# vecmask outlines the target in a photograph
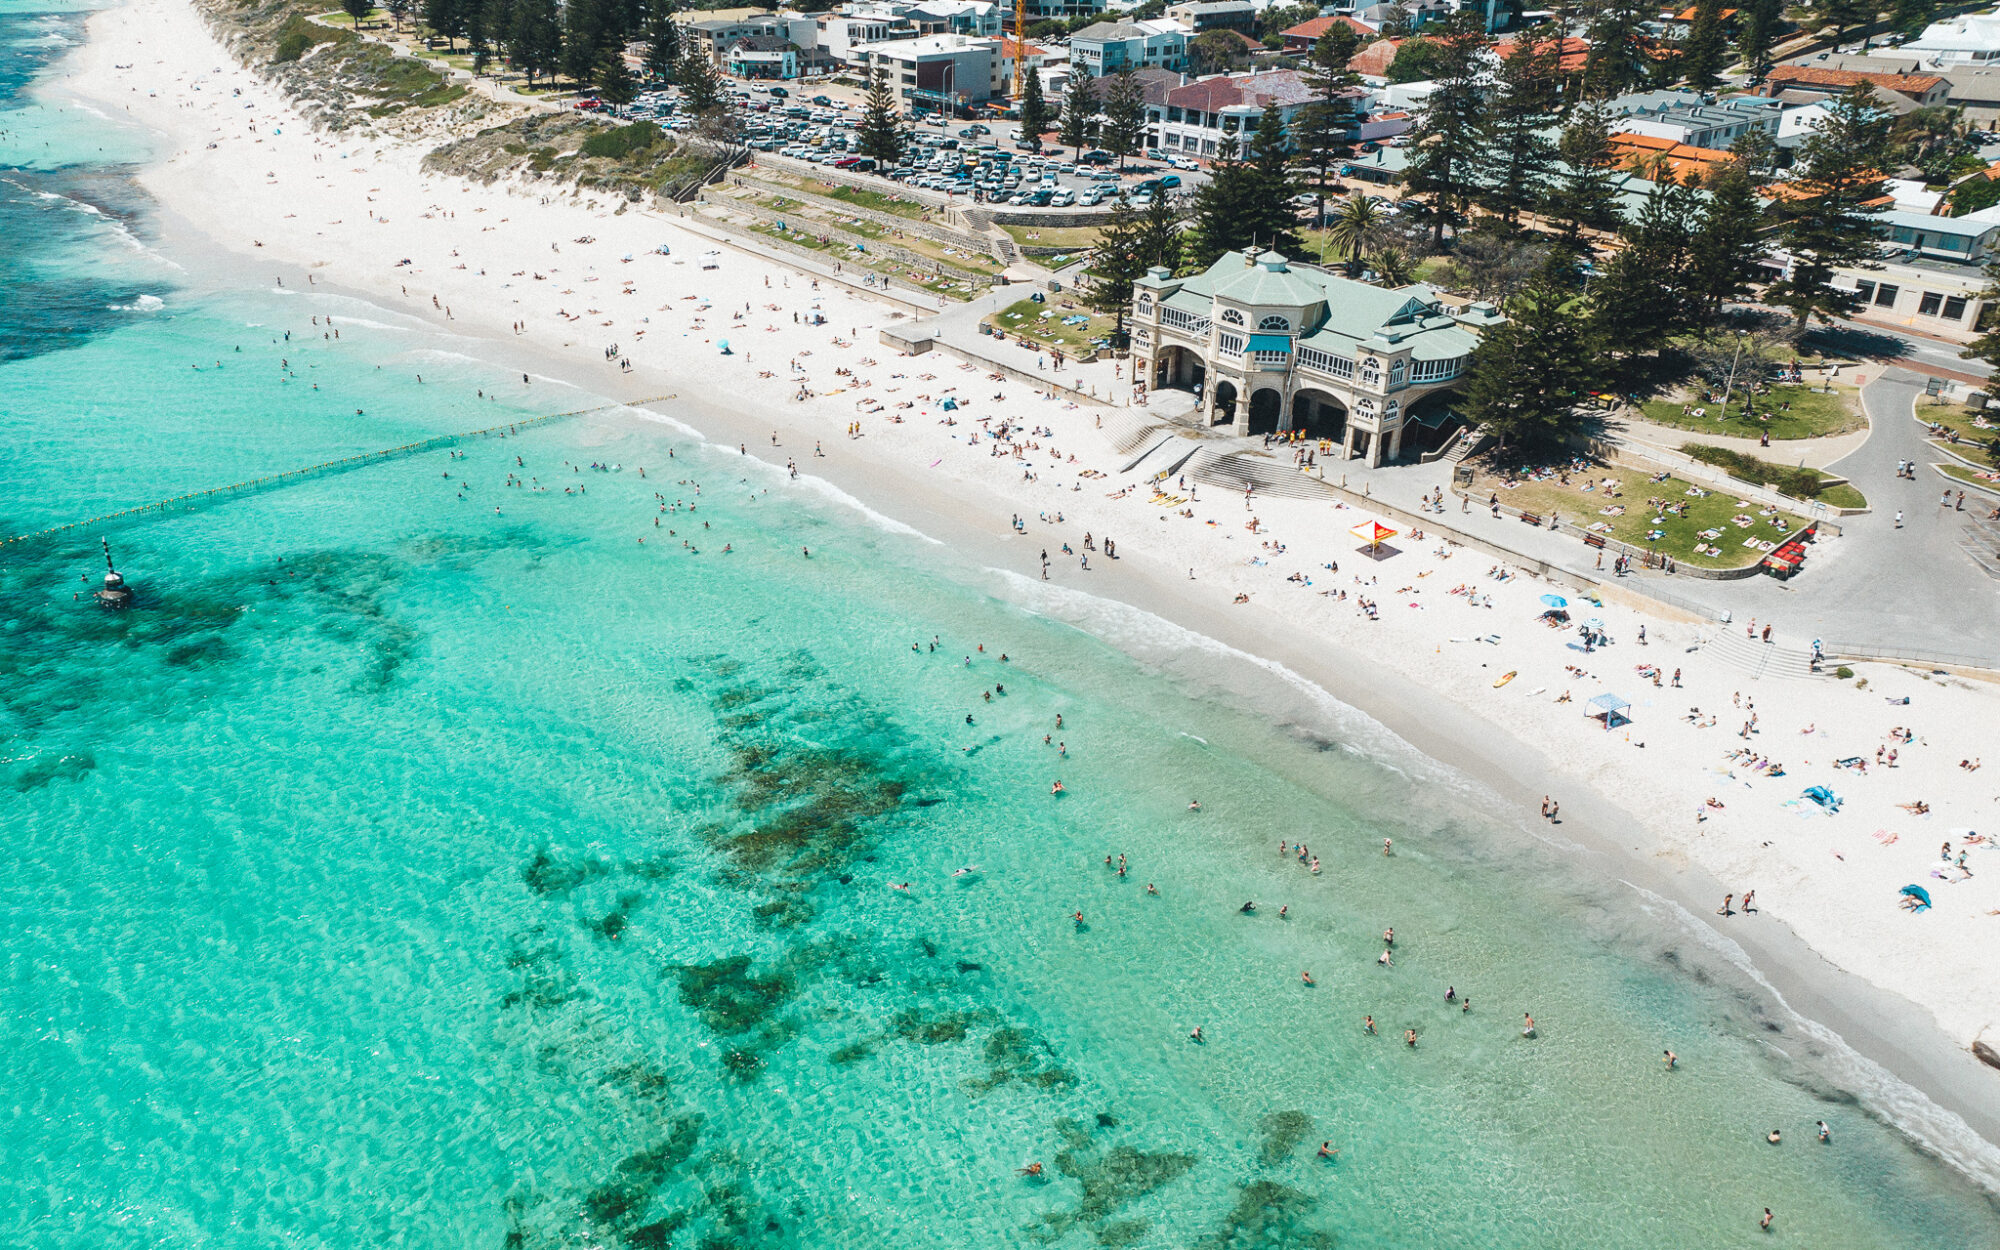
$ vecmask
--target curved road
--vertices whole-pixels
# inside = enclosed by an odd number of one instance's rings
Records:
[[[1862,446],[1831,466],[1864,493],[1872,511],[1838,520],[1843,535],[1814,544],[1803,572],[1788,583],[1764,575],[1728,583],[1672,578],[1674,594],[1731,612],[1738,623],[1753,617],[1777,624],[1780,641],[1801,648],[1814,638],[1853,646],[1908,650],[1939,659],[1962,657],[2000,666],[2000,581],[1986,575],[1959,545],[1973,508],[1991,509],[1994,501],[1968,492],[1965,513],[1938,504],[1946,481],[1926,466],[1937,457],[1914,416],[1914,401],[1924,390],[1924,374],[1893,365],[1860,392],[1871,423],[1871,434]],[[1961,361],[1950,346],[1907,339],[1913,349],[1902,358],[1918,368],[1951,360],[1955,372],[1987,372],[1975,362]],[[1919,464],[1916,480],[1897,478],[1894,467],[1903,458]]]

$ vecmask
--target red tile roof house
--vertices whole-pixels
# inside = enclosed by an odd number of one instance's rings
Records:
[[[1245,148],[1267,104],[1275,104],[1288,126],[1299,111],[1317,97],[1298,70],[1288,70],[1248,75],[1218,76],[1199,79],[1168,90],[1161,105],[1149,108],[1150,139],[1160,153],[1205,158],[1216,157],[1224,140],[1235,135],[1240,149]]]
[[[1281,32],[1284,40],[1283,52],[1296,54],[1309,51],[1326,31],[1335,25],[1345,25],[1351,28],[1365,41],[1375,37],[1375,31],[1352,17],[1345,16],[1315,18]]]
[[[1794,89],[1839,94],[1864,83],[1903,96],[1921,107],[1944,104],[1949,93],[1951,84],[1944,78],[1931,75],[1903,73],[1885,73],[1829,69],[1807,66],[1781,65],[1770,69],[1763,91],[1768,97]]]

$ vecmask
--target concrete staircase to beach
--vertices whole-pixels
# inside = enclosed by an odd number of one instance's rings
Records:
[[[1812,677],[1810,651],[1757,641],[1745,637],[1741,625],[1717,625],[1715,634],[1701,646],[1700,653],[1743,671],[1753,678],[1800,679]]]
[[[1230,452],[1217,455],[1205,452],[1193,464],[1189,471],[1199,482],[1240,492],[1248,485],[1254,485],[1259,494],[1298,499],[1326,500],[1330,497],[1324,487],[1288,462],[1247,452]]]

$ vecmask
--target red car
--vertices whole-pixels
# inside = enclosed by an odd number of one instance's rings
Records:
[[[589,111],[600,111],[604,106],[601,100],[594,98],[582,98],[575,101],[574,109]]]

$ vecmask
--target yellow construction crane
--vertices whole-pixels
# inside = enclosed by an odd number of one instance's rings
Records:
[[[1027,72],[1026,16],[1027,10],[1026,0],[1015,0],[1014,15],[1014,35],[1016,43],[1016,61],[1013,85],[1013,96],[1017,101],[1024,95]]]

